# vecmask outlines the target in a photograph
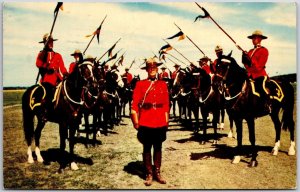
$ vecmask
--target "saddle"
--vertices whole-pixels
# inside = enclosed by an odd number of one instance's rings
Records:
[[[270,99],[275,99],[281,102],[284,97],[284,94],[280,85],[274,80],[271,79],[265,83],[264,90],[265,91],[268,96],[269,94]],[[258,93],[256,86],[255,88],[255,84],[254,80],[251,79],[250,82],[252,89],[252,93],[257,96],[259,97],[261,96],[259,92]]]
[[[41,106],[41,104],[46,97],[47,92],[45,86],[44,86],[41,84],[40,84],[35,85],[35,86],[31,92],[30,97],[30,103],[29,103],[31,110],[34,110],[35,107],[40,106]],[[57,105],[59,100],[59,97],[58,97],[61,91],[62,83],[61,81],[56,87],[55,89],[54,96],[52,100],[52,104],[54,104],[54,108],[56,108]]]

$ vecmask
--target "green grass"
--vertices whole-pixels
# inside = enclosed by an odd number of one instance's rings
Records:
[[[12,105],[21,104],[22,100],[22,96],[25,91],[26,90],[3,90],[3,106],[7,106]]]

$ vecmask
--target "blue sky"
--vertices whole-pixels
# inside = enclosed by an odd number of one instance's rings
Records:
[[[157,53],[160,48],[166,44],[162,39],[169,37],[179,32],[174,23],[180,26],[183,32],[191,38],[209,58],[215,59],[214,47],[221,44],[226,54],[233,50],[233,55],[240,64],[241,53],[224,33],[209,19],[194,22],[195,17],[203,13],[194,2],[124,2],[118,3],[96,2],[91,3],[73,2],[64,2],[64,10],[59,12],[53,34],[59,40],[54,42],[54,50],[62,54],[67,69],[74,58],[69,55],[76,49],[84,50],[91,39],[84,36],[92,33],[99,25],[103,18],[108,15],[103,25],[99,45],[95,38],[86,53],[99,57],[120,38],[122,38],[113,51],[123,50],[119,53],[125,52],[124,66],[119,68],[121,72],[136,58],[136,63],[130,71],[134,74],[140,74],[143,78],[146,73],[138,68],[144,58],[153,56],[153,52]],[[212,2],[199,2],[210,14],[243,49],[248,50],[252,47],[252,42],[246,37],[258,28],[269,38],[261,43],[269,49],[269,58],[266,69],[270,76],[297,72],[297,51],[296,4],[292,2],[279,2],[275,3],[259,2],[252,3],[248,2],[234,2],[230,3]],[[35,79],[38,71],[35,65],[36,56],[43,47],[38,42],[42,40],[43,34],[49,32],[53,21],[53,11],[57,2],[5,2],[2,7],[3,13],[3,86],[29,86],[35,83]],[[168,42],[187,57],[190,61],[195,62],[204,55],[187,39],[180,41],[174,39]],[[187,63],[184,58],[173,50],[168,52]],[[167,62],[166,66],[173,71],[173,63]]]

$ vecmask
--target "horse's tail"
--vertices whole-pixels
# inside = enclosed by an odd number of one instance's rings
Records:
[[[283,83],[284,90],[285,98],[283,102],[283,114],[281,124],[282,129],[285,130],[290,129],[288,130],[293,130],[294,128],[294,124],[295,124],[293,119],[294,103],[295,98],[294,95],[294,89],[292,85],[290,83],[286,82],[287,83]]]
[[[23,121],[23,125],[25,137],[28,146],[32,145],[31,144],[32,138],[34,134],[34,116],[33,112],[30,107],[30,94],[32,90],[33,89],[27,89],[24,93],[22,97],[22,103]]]

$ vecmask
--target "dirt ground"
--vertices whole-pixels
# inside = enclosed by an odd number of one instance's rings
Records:
[[[264,117],[256,120],[256,139],[258,147],[258,167],[248,168],[249,157],[243,156],[241,161],[238,165],[231,164],[233,150],[236,145],[236,140],[232,138],[227,138],[229,124],[226,117],[225,130],[218,130],[219,136],[219,143],[213,147],[212,140],[201,146],[198,136],[194,136],[192,131],[171,120],[167,138],[163,145],[162,175],[166,178],[167,184],[163,185],[155,182],[150,187],[146,187],[143,182],[142,146],[136,138],[136,131],[133,127],[129,118],[123,118],[122,124],[109,131],[108,136],[101,135],[98,139],[99,143],[96,147],[87,148],[79,141],[75,147],[79,170],[71,171],[69,165],[62,173],[58,173],[59,163],[67,154],[58,153],[59,143],[58,124],[48,123],[42,132],[41,145],[42,156],[49,162],[45,164],[36,162],[32,164],[27,164],[27,148],[24,137],[22,125],[21,106],[5,107],[3,113],[3,181],[5,189],[292,189],[296,189],[297,156],[287,156],[290,141],[288,132],[282,131],[281,148],[277,157],[270,154],[274,144],[275,132],[270,117]],[[244,124],[243,144],[247,146],[243,149],[247,150],[249,145],[247,125]],[[210,138],[213,130],[209,129],[208,133]]]

